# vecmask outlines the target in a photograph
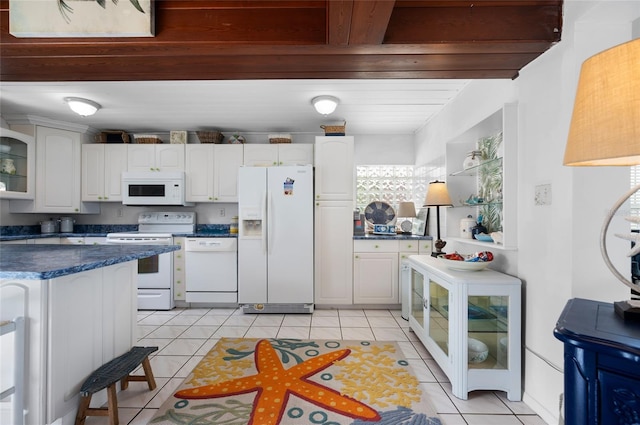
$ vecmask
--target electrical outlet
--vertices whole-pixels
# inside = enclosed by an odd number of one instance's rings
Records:
[[[220,208],[219,212],[219,216],[222,217],[224,217],[226,213],[225,208]]]
[[[117,217],[122,218],[123,216],[123,208],[118,208],[116,214]]]
[[[544,184],[535,186],[535,197],[534,201],[535,205],[551,205],[552,197],[551,184]]]

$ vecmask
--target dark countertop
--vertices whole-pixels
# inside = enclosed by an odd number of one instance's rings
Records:
[[[430,240],[434,238],[430,236],[408,235],[404,234],[386,235],[370,234],[363,235],[354,235],[353,238],[355,240]]]
[[[181,246],[175,245],[0,245],[0,279],[12,279],[45,280],[134,260],[145,258],[155,255],[179,250]]]
[[[108,233],[53,233],[45,234],[40,233],[36,234],[6,235],[0,237],[0,242],[5,241],[36,239],[57,238],[80,237],[106,237]],[[237,237],[237,234],[213,232],[199,232],[195,233],[174,233],[173,237],[195,237],[222,238]]]

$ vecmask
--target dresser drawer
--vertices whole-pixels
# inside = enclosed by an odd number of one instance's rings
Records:
[[[397,240],[354,240],[354,252],[398,252],[399,245]]]
[[[400,240],[399,242],[398,240],[399,250],[401,252],[414,253],[418,253],[419,251],[419,244],[424,241],[416,240],[411,241],[405,240]]]

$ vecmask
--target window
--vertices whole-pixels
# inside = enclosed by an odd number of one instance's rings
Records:
[[[361,165],[356,167],[356,206],[363,213],[368,204],[375,201],[383,201],[397,209],[400,202],[414,202],[417,210],[421,207],[426,193],[426,176],[417,175],[413,165]]]

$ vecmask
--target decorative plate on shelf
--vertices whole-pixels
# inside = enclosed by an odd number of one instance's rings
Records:
[[[388,204],[384,202],[379,201],[375,201],[367,205],[365,209],[365,216],[366,220],[373,224],[388,224],[392,222],[396,217],[394,209]]]

